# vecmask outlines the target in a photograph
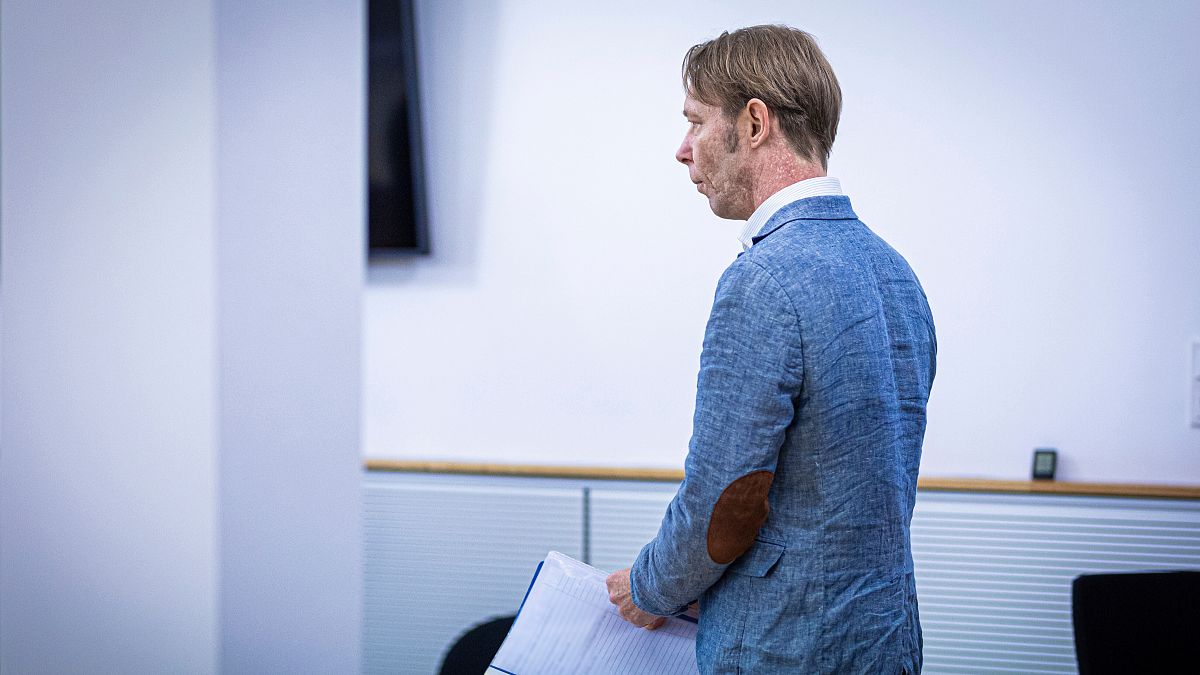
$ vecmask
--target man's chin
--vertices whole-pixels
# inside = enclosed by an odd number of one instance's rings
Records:
[[[713,201],[713,197],[709,197],[708,200],[711,211],[719,218],[731,220],[746,220],[735,213],[728,205]]]

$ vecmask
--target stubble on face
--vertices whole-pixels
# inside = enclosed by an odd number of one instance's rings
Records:
[[[729,123],[726,130],[725,139],[726,152],[730,154],[735,153],[739,146],[740,142],[736,123]]]
[[[746,220],[754,209],[746,207],[751,201],[751,192],[749,180],[740,157],[740,137],[736,120],[720,112],[722,122],[725,126],[722,136],[724,155],[719,157],[712,156],[710,162],[717,181],[716,190],[709,195],[710,209],[720,218]]]
[[[677,159],[690,167],[690,176],[702,194],[708,198],[710,209],[719,217],[729,219],[746,219],[753,212],[749,175],[746,170],[736,117],[732,118],[717,107],[697,101],[689,96],[685,101],[685,115],[692,126]]]

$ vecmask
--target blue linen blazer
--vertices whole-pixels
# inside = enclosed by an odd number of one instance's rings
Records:
[[[683,482],[667,510],[656,538],[642,549],[631,570],[632,598],[639,608],[658,615],[676,614],[697,598],[702,605],[696,658],[703,673],[919,673],[922,643],[914,583],[909,531],[926,420],[926,405],[935,372],[936,339],[932,318],[922,286],[904,258],[858,220],[846,196],[824,196],[797,200],[771,217],[750,249],[733,262],[720,279],[704,339],[693,428]]]

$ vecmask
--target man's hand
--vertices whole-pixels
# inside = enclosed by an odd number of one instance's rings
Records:
[[[635,626],[653,630],[658,628],[666,622],[666,617],[659,616],[647,613],[638,608],[632,601],[630,578],[630,568],[625,568],[609,575],[607,580],[610,602],[617,606],[619,614],[627,621]]]

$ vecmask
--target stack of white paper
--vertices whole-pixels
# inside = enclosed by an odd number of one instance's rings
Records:
[[[488,670],[490,674],[505,673],[512,675],[653,675],[696,674],[695,649],[696,623],[672,617],[659,629],[651,631],[635,627],[622,619],[608,599],[606,573],[556,552],[551,552],[541,567],[511,630]]]

